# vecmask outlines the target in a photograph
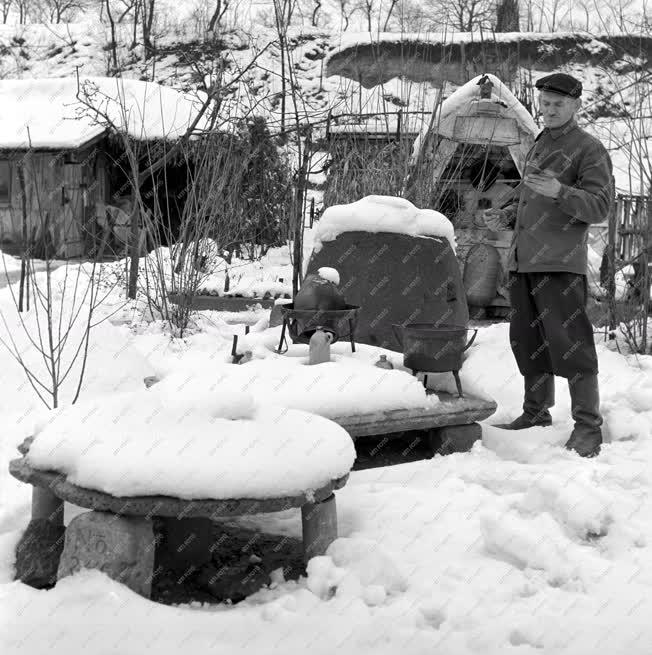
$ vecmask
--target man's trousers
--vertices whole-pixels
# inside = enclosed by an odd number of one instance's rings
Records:
[[[549,373],[572,380],[579,375],[599,373],[592,327],[585,310],[588,294],[586,276],[572,273],[559,272],[549,273],[519,273],[511,272],[509,281],[511,309],[510,318],[510,338],[512,350],[521,374],[527,376]]]

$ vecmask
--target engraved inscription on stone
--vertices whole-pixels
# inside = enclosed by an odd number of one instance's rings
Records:
[[[151,521],[137,517],[122,517],[106,512],[91,511],[77,516],[71,521],[66,530],[65,543],[59,566],[57,578],[59,579],[83,569],[99,569],[113,579],[126,585],[136,592],[146,597],[150,596],[154,565],[155,543]]]

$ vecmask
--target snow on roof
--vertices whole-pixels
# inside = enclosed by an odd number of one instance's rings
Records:
[[[477,83],[484,75],[478,75],[460,87],[441,103],[432,123],[434,131],[444,138],[452,139],[456,118],[471,106],[472,102],[480,98],[480,87]],[[529,112],[507,87],[495,76],[487,73],[486,77],[493,83],[491,99],[501,104],[501,115],[516,119],[520,132],[523,136],[522,141],[531,138],[540,131]],[[430,127],[430,122],[428,122],[415,142],[413,149],[413,159],[417,156]]]
[[[0,149],[54,149],[77,148],[112,129],[127,133],[137,140],[176,139],[184,134],[196,116],[202,101],[200,96],[192,96],[155,83],[123,78],[90,77],[81,79],[71,78],[0,80]]]

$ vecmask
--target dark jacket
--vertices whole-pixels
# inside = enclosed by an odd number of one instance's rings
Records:
[[[567,272],[581,274],[587,274],[587,247],[588,225],[606,220],[612,213],[614,198],[614,186],[610,156],[600,141],[580,128],[573,119],[560,128],[544,129],[537,137],[525,160],[524,175],[534,167],[553,170],[562,186],[558,199],[537,194],[522,182],[516,189],[520,199],[511,207],[516,209],[516,220],[508,265],[509,271],[528,272]]]

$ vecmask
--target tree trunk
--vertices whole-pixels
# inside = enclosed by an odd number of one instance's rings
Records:
[[[21,269],[19,292],[18,312],[23,312],[24,308],[23,306],[24,302],[25,290],[27,275],[27,262],[29,247],[27,232],[27,212],[26,189],[25,178],[23,165],[21,162],[17,168],[17,172],[19,181],[21,200],[22,226],[22,246]]]
[[[130,228],[130,245],[129,243],[130,263],[128,289],[128,296],[131,300],[136,298],[137,290],[138,273],[140,253],[139,244],[139,206],[136,201],[132,210]]]
[[[214,31],[226,11],[228,7],[228,0],[217,0],[217,4],[214,12],[210,19],[208,27],[208,31]]]
[[[115,23],[110,9],[109,0],[105,0],[105,6],[107,11],[107,15],[109,22],[111,34],[111,54],[113,62],[113,70],[116,71],[118,66],[117,65],[117,47],[116,36]]]
[[[297,178],[296,203],[294,214],[293,255],[293,296],[296,296],[302,280],[303,258],[304,200],[310,158],[311,146],[311,135],[308,131],[304,145],[304,149]]]
[[[390,6],[387,15],[385,22],[384,21],[383,31],[386,32],[388,31],[388,26],[394,9],[398,1],[399,0],[391,0]]]
[[[317,17],[322,5],[322,0],[315,0],[315,6],[313,10],[312,16],[311,23],[313,27],[317,27]]]
[[[496,13],[496,32],[514,32],[519,31],[519,7],[518,0],[501,0],[497,6]]]
[[[275,0],[274,5],[276,27],[279,39],[279,43],[281,60],[281,127],[281,134],[284,134],[285,130],[286,100],[287,85],[286,78],[286,33],[288,25],[288,21],[286,21],[286,4],[287,0],[283,0],[283,4],[281,5],[281,0]]]
[[[152,34],[152,29],[154,16],[155,0],[146,0],[143,5],[142,24],[143,45],[145,52],[145,58],[147,59],[152,54],[153,46],[151,38]]]

